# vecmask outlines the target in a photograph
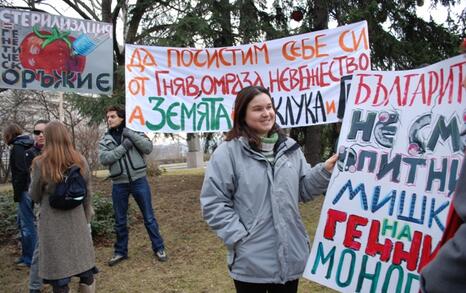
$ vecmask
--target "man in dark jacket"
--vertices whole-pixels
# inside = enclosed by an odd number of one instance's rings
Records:
[[[33,141],[28,135],[22,135],[22,130],[20,126],[14,123],[7,126],[3,133],[4,140],[7,144],[12,146],[10,153],[10,165],[12,177],[12,181],[14,196],[14,201],[18,202],[17,217],[19,225],[21,238],[22,256],[15,262],[19,266],[25,266],[30,267],[34,249],[37,239],[37,234],[34,222],[33,203],[28,193],[28,189],[30,180],[28,167],[25,158],[25,151],[33,145]]]
[[[115,229],[117,240],[114,246],[114,254],[108,263],[110,267],[128,258],[128,239],[127,216],[129,194],[132,194],[142,213],[144,220],[144,224],[149,235],[154,253],[159,261],[166,261],[167,257],[164,248],[164,243],[159,231],[158,224],[153,212],[151,191],[146,176],[146,164],[144,158],[144,154],[150,154],[153,148],[152,142],[144,134],[133,131],[125,127],[125,109],[116,105],[107,109],[106,114],[106,119],[108,126],[108,132],[104,134],[99,144],[99,159],[102,165],[109,167],[110,177],[112,180],[112,199],[115,216]]]

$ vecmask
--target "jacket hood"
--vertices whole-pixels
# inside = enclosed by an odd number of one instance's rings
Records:
[[[32,147],[34,144],[34,142],[32,138],[31,138],[27,135],[20,135],[15,138],[12,143],[14,145],[20,145],[30,148],[28,147]]]

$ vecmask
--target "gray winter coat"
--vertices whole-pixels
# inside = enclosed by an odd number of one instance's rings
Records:
[[[90,174],[89,168],[86,162],[84,173],[84,178],[87,184],[87,195],[82,205],[70,210],[61,210],[52,208],[49,204],[49,196],[53,194],[56,184],[41,176],[40,167],[40,162],[35,162],[32,167],[30,193],[32,200],[40,204],[40,208],[38,224],[39,244],[39,276],[44,279],[54,280],[72,276],[86,271],[95,267],[95,254],[91,234],[88,225],[90,223],[93,212],[91,205]],[[85,161],[84,157],[81,158]]]
[[[251,149],[246,139],[242,138],[222,143],[213,154],[208,165],[201,193],[201,205],[204,218],[209,225],[226,244],[228,251],[227,261],[231,277],[236,280],[254,283],[282,283],[299,278],[303,273],[309,253],[309,240],[299,212],[298,201],[307,201],[326,190],[331,174],[320,164],[311,169],[298,145],[294,140],[284,138],[278,144],[273,167],[262,154]]]
[[[99,144],[99,159],[101,164],[109,167],[110,177],[114,183],[127,183],[146,176],[146,163],[143,154],[150,154],[154,148],[152,143],[145,134],[133,131],[128,129],[129,131],[130,138],[134,145],[127,151],[123,145],[117,143],[113,137],[108,132],[104,134]]]
[[[454,208],[458,217],[463,221],[452,238],[449,239],[440,249],[438,254],[421,272],[421,291],[425,293],[458,292],[466,292],[466,202],[466,159],[464,159],[460,175],[458,179],[453,202]]]

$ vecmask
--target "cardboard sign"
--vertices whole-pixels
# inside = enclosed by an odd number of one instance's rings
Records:
[[[261,43],[230,47],[202,49],[188,48],[153,47],[133,45],[126,45],[126,110],[128,114],[126,124],[132,129],[147,132],[207,132],[228,131],[232,126],[232,113],[235,97],[242,88],[252,85],[259,85],[269,89],[277,109],[277,122],[284,127],[293,127],[338,122],[337,114],[340,95],[340,78],[351,74],[357,70],[369,70],[371,66],[367,22],[360,22],[351,25],[284,38]]]
[[[339,141],[339,161],[333,172],[304,276],[312,280],[342,292],[419,292],[419,270],[430,258],[444,231],[446,219],[463,158],[464,143],[460,135],[466,119],[466,91],[460,84],[466,73],[466,58],[459,56],[421,69],[397,72],[358,72],[354,74]]]
[[[111,94],[113,85],[113,51],[112,28],[111,24],[29,11],[0,8],[0,27],[1,41],[0,66],[1,70],[0,83],[0,88],[62,91],[103,94]]]

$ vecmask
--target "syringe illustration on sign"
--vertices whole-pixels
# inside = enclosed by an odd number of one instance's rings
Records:
[[[92,38],[86,34],[82,34],[72,43],[73,53],[75,55],[87,56],[91,53],[99,46],[103,43],[110,38],[107,34],[103,35],[97,35],[96,37]]]

